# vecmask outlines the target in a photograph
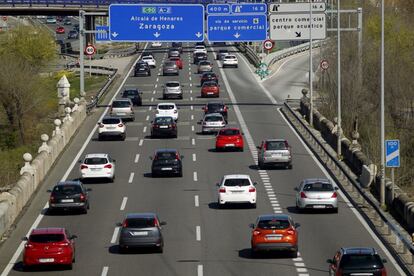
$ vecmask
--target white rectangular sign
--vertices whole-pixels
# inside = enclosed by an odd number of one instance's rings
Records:
[[[269,17],[270,39],[278,41],[289,40],[310,40],[310,17],[309,13],[303,13],[301,14],[271,14]],[[326,13],[316,13],[312,15],[312,39],[318,40],[326,38]]]
[[[299,13],[310,12],[310,4],[308,3],[284,3],[282,4],[270,4],[269,12],[270,14],[285,13],[293,13],[297,12]],[[324,12],[326,9],[326,3],[320,2],[322,3],[312,3],[312,11],[315,12]]]

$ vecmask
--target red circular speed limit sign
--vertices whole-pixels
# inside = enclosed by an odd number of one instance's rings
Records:
[[[93,45],[89,45],[87,46],[86,46],[85,50],[85,54],[89,56],[94,55],[96,53],[96,49]]]
[[[274,44],[272,40],[265,40],[263,44],[264,49],[269,50],[271,50],[274,46]]]
[[[326,60],[321,60],[320,65],[321,69],[326,70],[329,68],[329,62]]]
[[[8,19],[8,17],[6,16],[2,16],[2,20],[5,21],[9,20]]]

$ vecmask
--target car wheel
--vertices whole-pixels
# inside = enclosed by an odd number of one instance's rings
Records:
[[[333,208],[332,212],[334,213],[338,213],[338,208]]]
[[[263,162],[259,161],[258,164],[259,169],[264,169],[264,165]]]
[[[258,255],[258,251],[253,248],[251,248],[250,253],[252,258],[256,258]]]
[[[132,116],[131,121],[135,121],[135,117],[133,117]]]
[[[287,169],[291,170],[293,167],[292,163],[291,165],[290,163],[287,167]]]
[[[113,178],[109,178],[109,182],[112,183],[114,182],[115,177],[111,177]]]
[[[88,212],[88,207],[86,207],[82,209],[82,214],[87,214]]]
[[[124,133],[121,138],[122,141],[125,141],[126,137],[126,133]]]
[[[120,254],[125,254],[127,250],[126,249],[124,246],[119,246],[119,249],[118,250]]]
[[[238,68],[238,65],[235,65],[235,68]]]
[[[98,141],[102,141],[103,139],[104,138],[100,135],[98,135]]]
[[[160,246],[160,247],[156,249],[157,253],[163,253],[163,246]]]
[[[49,207],[47,211],[47,214],[50,215],[54,215],[55,214],[55,210]]]
[[[182,177],[183,175],[182,169],[178,174],[178,177]]]
[[[297,213],[302,213],[302,209],[296,204],[296,209]]]
[[[252,203],[251,206],[252,209],[256,209],[257,208],[257,204],[256,203]]]
[[[151,175],[153,178],[157,177],[157,172],[156,174],[153,170],[151,173]]]
[[[66,266],[67,270],[72,270],[73,268],[73,264],[71,264],[73,263],[69,264]]]
[[[294,251],[290,252],[290,257],[293,258],[297,258],[298,256],[298,251],[296,248]]]
[[[243,152],[244,150],[244,148],[242,147],[238,149],[240,150],[238,151]]]

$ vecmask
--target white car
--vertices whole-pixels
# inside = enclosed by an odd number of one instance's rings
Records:
[[[207,55],[207,50],[205,46],[201,45],[196,45],[198,46],[195,46],[193,54],[194,52],[194,54],[198,52],[206,53]]]
[[[152,42],[151,47],[158,48],[156,47],[161,47],[162,45],[162,43],[160,42]]]
[[[226,175],[222,177],[221,183],[217,183],[218,191],[218,206],[222,208],[225,204],[232,203],[246,203],[251,204],[252,208],[256,208],[256,182],[253,183],[249,175],[237,174],[231,175]]]
[[[223,68],[228,67],[233,67],[237,68],[238,66],[238,60],[236,56],[234,55],[227,55],[225,56],[224,57],[222,63]]]
[[[81,165],[80,166],[80,175],[82,180],[94,178],[106,178],[113,182],[115,175],[115,160],[111,158],[108,154],[97,153],[95,154],[87,154],[84,159],[80,161]]]
[[[178,119],[178,109],[175,103],[159,103],[157,106],[156,113],[155,117],[166,117],[164,116],[172,117],[176,122]]]
[[[150,67],[155,68],[156,66],[156,60],[152,57],[154,56],[149,55],[147,56],[142,57],[141,61],[146,62]]]
[[[121,118],[115,117],[104,117],[101,122],[98,123],[99,128],[98,129],[98,140],[102,140],[105,138],[119,137],[121,140],[125,140],[126,136],[126,126],[123,122]]]

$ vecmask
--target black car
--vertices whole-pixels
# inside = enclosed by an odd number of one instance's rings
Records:
[[[216,101],[214,102],[210,102],[208,103],[202,108],[205,114],[216,113],[220,113],[224,118],[227,122],[228,111],[228,107],[222,102],[220,101]]]
[[[182,177],[182,157],[176,149],[158,149],[151,158],[152,160],[152,168],[151,170],[152,174],[152,178],[160,175],[174,175]]]
[[[168,52],[168,58],[173,57],[180,57],[180,52],[178,48],[170,48]]]
[[[215,81],[218,85],[218,76],[213,72],[205,72],[201,77],[200,82],[200,86],[202,86],[204,82],[209,81]]]
[[[353,247],[351,248],[340,248],[332,259],[326,260],[329,264],[329,274],[332,275],[366,275],[379,276],[386,275],[386,269],[384,265],[386,260],[381,258],[374,248],[364,248]]]
[[[121,227],[120,231],[119,242],[119,253],[125,253],[127,249],[136,248],[152,248],[161,254],[163,251],[164,242],[161,230],[161,226],[166,225],[166,222],[161,222],[156,214],[152,213],[132,213],[127,215],[122,223],[117,223],[117,226]]]
[[[79,37],[79,33],[75,30],[70,30],[68,34],[68,39],[78,39]]]
[[[79,32],[80,29],[79,24],[74,24],[73,27],[73,29]]]
[[[134,71],[134,75],[135,77],[140,76],[151,76],[151,70],[149,66],[146,62],[138,62],[135,66]]]
[[[154,58],[154,54],[150,51],[145,51],[144,53],[143,51],[141,58],[147,56],[153,56]]]
[[[182,46],[182,42],[172,42],[172,47],[178,49],[181,54],[183,50]]]
[[[49,207],[48,212],[52,213],[57,210],[65,210],[74,209],[82,211],[85,214],[89,208],[89,197],[88,192],[91,189],[86,189],[80,181],[63,181],[56,184],[52,190],[47,191],[51,193],[49,200]]]
[[[203,61],[208,59],[208,57],[206,53],[200,52],[196,52],[193,56],[193,62],[194,64],[198,64],[198,62]]]
[[[129,98],[132,102],[134,105],[138,106],[142,105],[142,99],[141,95],[142,93],[137,90],[139,89],[125,89],[122,94],[122,98]]]
[[[151,137],[167,136],[175,138],[177,138],[178,133],[177,129],[177,125],[175,121],[172,117],[169,117],[165,116],[167,117],[159,117],[155,118],[152,122],[151,131]]]
[[[206,46],[205,42],[203,41],[201,42],[196,42],[195,45],[198,46]]]

